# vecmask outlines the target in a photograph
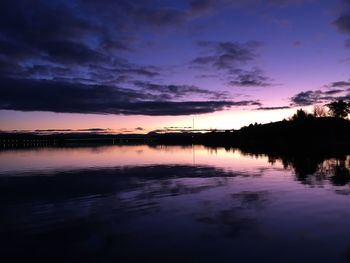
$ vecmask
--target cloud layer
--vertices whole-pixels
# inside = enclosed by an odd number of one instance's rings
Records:
[[[164,94],[154,94],[142,92],[136,90],[100,85],[95,85],[77,84],[61,82],[37,80],[1,79],[1,83],[5,88],[0,90],[0,108],[8,110],[31,111],[46,111],[68,113],[112,114],[139,115],[149,115],[153,116],[166,115],[204,114],[237,106],[261,106],[260,102],[251,100],[239,101],[217,100],[187,101],[174,101],[164,100]],[[196,88],[192,87],[196,93]],[[178,89],[174,85],[173,88]],[[190,90],[186,92],[194,92]]]
[[[334,82],[326,86],[327,90],[310,90],[301,92],[295,95],[291,99],[291,106],[307,106],[317,104],[325,104],[335,100],[350,100],[350,88],[347,81],[337,81],[339,82]]]
[[[218,83],[217,88],[192,84],[190,78],[182,83],[169,81],[168,67],[161,64],[152,64],[152,59],[135,60],[137,52],[146,46],[149,35],[173,32],[178,29],[184,30],[222,11],[245,7],[252,12],[258,6],[279,7],[300,4],[308,0],[194,0],[172,1],[146,0],[67,0],[53,1],[37,0],[33,8],[33,0],[3,0],[0,7],[0,109],[27,111],[40,111],[105,114],[179,115],[209,113],[234,107],[249,106],[256,106],[260,109],[271,110],[275,107],[263,107],[257,99],[236,101],[231,94],[232,88],[267,87],[273,85],[273,79],[267,76],[264,70],[258,66],[259,54],[265,43],[253,40],[242,41],[222,40],[216,41],[210,38],[195,42],[195,48],[190,55],[186,65],[192,70],[192,75],[204,75],[213,77]],[[306,91],[295,95],[291,100],[292,105],[307,105],[337,97],[345,97],[343,88],[348,86],[348,81],[331,83],[333,91]],[[350,34],[350,13],[345,10],[333,23],[343,33]],[[287,106],[275,108],[281,109]]]
[[[134,63],[129,59],[141,41],[140,36],[147,31],[152,32],[156,29],[181,27],[190,21],[210,16],[224,8],[234,8],[247,4],[243,1],[221,0],[217,1],[207,0],[202,1],[194,0],[184,1],[185,5],[155,0],[118,0],[114,1],[104,0],[98,1],[86,0],[36,1],[34,9],[32,1],[26,0],[11,1],[6,0],[1,3],[0,14],[0,83],[1,87],[0,109],[27,111],[44,111],[78,113],[163,115],[178,115],[208,113],[237,106],[259,106],[260,102],[254,100],[234,101],[227,91],[201,88],[191,84],[174,84],[164,81],[164,68],[146,63]],[[208,55],[195,57],[191,64],[207,66],[227,75],[227,82],[234,86],[267,86],[268,79],[259,68],[248,70],[241,67],[254,61],[257,56],[257,50],[262,44],[253,40],[245,43],[229,42],[198,41],[198,48],[207,50]]]
[[[199,66],[200,70],[211,69],[211,71],[215,70],[218,76],[223,76],[226,80],[228,86],[239,87],[264,87],[272,85],[271,83],[271,79],[264,75],[264,71],[253,65],[258,56],[258,48],[262,46],[262,43],[255,41],[249,41],[245,43],[233,42],[220,42],[200,41],[196,44],[201,48],[206,50],[207,54],[199,56],[192,60],[192,65]]]

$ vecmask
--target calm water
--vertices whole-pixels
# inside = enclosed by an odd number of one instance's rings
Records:
[[[246,154],[234,149],[195,147],[106,146],[106,147],[55,148],[0,151],[0,254],[1,262],[27,261],[32,260],[46,262],[296,262],[350,262],[350,156],[341,156],[337,158],[313,158],[302,156],[282,157]]]

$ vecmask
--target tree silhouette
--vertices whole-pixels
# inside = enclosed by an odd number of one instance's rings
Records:
[[[320,105],[314,105],[313,112],[314,116],[317,117],[325,117],[327,116],[327,112],[324,106]]]
[[[347,116],[350,112],[350,103],[348,103],[342,100],[337,100],[339,101],[334,101],[326,105],[330,110],[330,112],[331,116],[339,118],[346,118]]]
[[[296,113],[291,117],[291,120],[295,121],[298,120],[304,120],[310,117],[311,117],[311,115],[307,113],[307,112],[302,109],[298,109]]]

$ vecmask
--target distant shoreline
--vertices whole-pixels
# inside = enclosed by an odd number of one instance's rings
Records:
[[[303,149],[309,151],[322,149],[324,151],[350,150],[350,121],[338,118],[325,117],[321,118],[315,118],[293,121],[282,121],[265,124],[253,124],[237,130],[215,131],[203,133],[197,132],[167,133],[131,134],[120,134],[116,135],[108,134],[98,134],[90,133],[86,134],[76,133],[67,133],[43,135],[32,133],[0,133],[0,139],[1,149],[14,148],[43,147],[48,146],[91,145],[146,144],[185,145],[197,144],[214,147],[235,147],[265,151],[274,150],[290,151]]]

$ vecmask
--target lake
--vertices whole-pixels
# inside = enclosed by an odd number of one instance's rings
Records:
[[[254,154],[235,149],[209,148],[202,146],[184,146],[113,145],[109,146],[17,149],[0,150],[0,257],[2,262],[32,261],[36,262],[221,262],[350,262],[350,155],[339,155],[335,157],[308,156],[301,153],[289,156]]]

